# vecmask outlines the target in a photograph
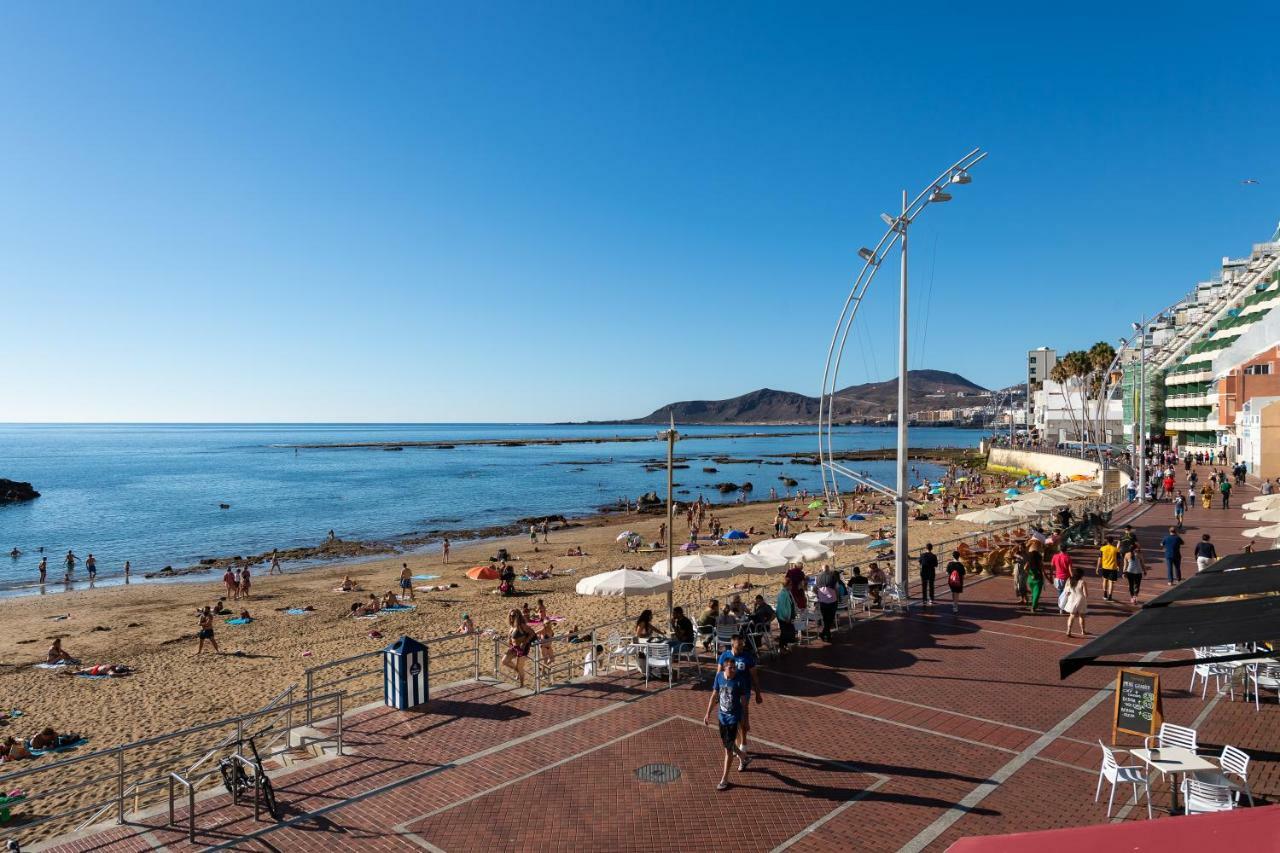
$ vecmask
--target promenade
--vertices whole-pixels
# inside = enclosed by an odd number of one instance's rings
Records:
[[[671,690],[620,674],[534,696],[491,682],[455,686],[414,713],[371,708],[347,719],[348,755],[273,775],[285,822],[254,822],[251,807],[232,807],[225,796],[199,802],[196,846],[185,840],[185,811],[170,828],[166,812],[46,845],[40,849],[108,851],[166,848],[304,851],[330,849],[481,851],[521,847],[557,850],[679,851],[698,846],[752,850],[942,850],[961,837],[1104,823],[1105,801],[1093,803],[1102,740],[1109,743],[1114,668],[1087,668],[1065,681],[1058,680],[1057,659],[1082,641],[1069,639],[1050,599],[1047,612],[1032,617],[1017,605],[1008,577],[971,581],[957,617],[947,608],[865,620],[835,643],[804,646],[763,669],[764,703],[751,708],[753,765],[725,793],[714,790],[722,754],[715,730],[701,725],[708,692],[686,683]],[[1190,668],[1161,670],[1165,720],[1198,728],[1204,749],[1231,743],[1252,754],[1251,781],[1258,804],[1280,802],[1280,708],[1273,697],[1257,712],[1252,702],[1187,693]],[[1144,600],[1165,588],[1157,543],[1173,517],[1168,503],[1117,512],[1116,525],[1131,520],[1149,556]],[[1188,514],[1186,573],[1191,543],[1209,531],[1223,556],[1242,547],[1240,511],[1196,508]],[[1090,632],[1100,634],[1132,612],[1128,604],[1100,602],[1100,586],[1091,573]],[[1121,788],[1113,820],[1146,820],[1146,806],[1132,807]],[[1156,781],[1151,796],[1158,818],[1169,808],[1169,788]],[[670,781],[645,781],[636,772],[660,764]],[[1095,555],[1080,551],[1076,561],[1091,568]],[[1237,505],[1256,492],[1248,487],[1237,490]]]

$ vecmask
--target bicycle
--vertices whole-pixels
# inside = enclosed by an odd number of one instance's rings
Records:
[[[277,821],[282,820],[271,782],[265,771],[254,740],[251,736],[247,741],[253,756],[254,777],[250,777],[246,772],[242,761],[237,760],[238,755],[220,760],[218,766],[224,785],[233,798],[233,801],[238,803],[241,796],[248,794],[256,788],[261,801],[273,819]]]

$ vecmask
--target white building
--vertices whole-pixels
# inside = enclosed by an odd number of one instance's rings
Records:
[[[1060,443],[1079,441],[1082,429],[1086,433],[1083,439],[1089,442],[1111,442],[1120,440],[1123,423],[1123,401],[1118,399],[1109,400],[1105,407],[1101,435],[1092,435],[1098,412],[1098,403],[1096,399],[1085,400],[1082,408],[1081,392],[1077,390],[1067,390],[1060,384],[1051,380],[1043,380],[1039,390],[1033,393],[1032,415],[1034,428],[1042,439],[1049,442]]]
[[[1235,442],[1236,459],[1245,463],[1250,473],[1257,473],[1262,461],[1262,410],[1271,404],[1280,400],[1276,395],[1266,397],[1254,397],[1245,402],[1235,414]]]

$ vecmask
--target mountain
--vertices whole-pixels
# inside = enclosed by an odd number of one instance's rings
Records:
[[[667,422],[673,413],[676,423],[695,424],[776,423],[813,423],[819,412],[819,399],[798,393],[763,388],[737,397],[724,400],[683,401],[663,406],[647,416],[617,423],[662,424]],[[909,410],[913,412],[982,405],[989,401],[987,390],[957,374],[938,370],[914,370],[909,372]],[[896,378],[889,380],[846,387],[837,392],[834,415],[836,421],[856,421],[879,420],[896,411],[898,382]]]

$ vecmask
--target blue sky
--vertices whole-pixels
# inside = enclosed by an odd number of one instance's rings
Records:
[[[668,400],[729,397],[762,386],[816,393],[834,320],[860,263],[855,253],[884,230],[877,216],[976,144],[992,152],[951,204],[929,210],[913,229],[913,366],[954,370],[988,386],[1017,379],[1028,347],[1072,348],[1121,335],[1132,316],[1158,308],[1273,232],[1280,217],[1276,52],[1257,37],[1273,8],[1265,4],[1163,5],[1157,15],[1110,4],[1043,14],[1031,4],[990,5],[961,17],[953,5],[754,4],[666,3],[289,4],[284,3],[6,4],[0,12],[0,294],[10,355],[0,362],[5,420],[420,421],[577,419],[640,416]],[[862,342],[841,368],[849,383],[894,375],[896,291],[885,274],[865,310]]]

